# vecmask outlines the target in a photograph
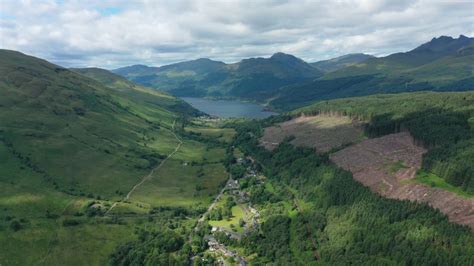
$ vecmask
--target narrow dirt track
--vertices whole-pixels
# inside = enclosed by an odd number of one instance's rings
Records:
[[[195,230],[197,229],[199,224],[205,221],[206,216],[212,211],[219,200],[222,196],[224,192],[227,188],[229,181],[230,183],[231,178],[230,175],[226,183],[214,200],[205,213],[198,219],[198,223],[195,228]]]
[[[53,242],[57,240],[59,236],[59,231],[61,228],[61,226],[57,221],[59,229],[56,231],[55,232],[54,236],[48,243],[48,248],[46,254],[43,258],[40,263],[42,265],[46,265],[46,262],[53,249]],[[74,199],[70,199],[72,200],[65,206],[60,215],[60,216],[64,215],[64,214],[69,207],[70,206],[74,203]]]
[[[145,182],[153,177],[154,173],[162,167],[166,161],[179,151],[183,143],[181,139],[171,130],[167,129],[178,141],[178,145],[176,147],[160,164],[154,168],[146,175],[142,178],[140,182],[133,186],[132,188],[127,194],[122,201],[125,201],[129,199],[133,192]],[[114,203],[111,207],[111,208],[106,211],[105,215],[109,214],[111,210],[117,206],[119,202],[114,202]],[[172,129],[174,129],[176,120],[175,122],[174,120],[172,127]]]
[[[147,175],[142,178],[140,182],[133,186],[131,190],[127,194],[123,200],[128,200],[134,191],[139,187],[145,182],[151,178],[155,172],[160,169],[165,162],[177,152],[178,152],[183,143],[181,139],[173,132],[175,125],[176,121],[174,121],[172,126],[172,130],[166,129],[178,140],[178,144],[174,150],[174,151],[169,154],[159,165],[150,171]],[[48,246],[48,250],[43,258],[40,263],[42,265],[46,265],[46,262],[53,249],[53,243],[58,237],[58,231],[56,231],[54,238],[49,241]],[[72,199],[66,206],[61,213],[61,217],[70,205],[75,202]],[[104,215],[108,215],[111,210],[117,206],[119,202],[114,202],[110,209]],[[61,227],[60,225],[57,226]]]

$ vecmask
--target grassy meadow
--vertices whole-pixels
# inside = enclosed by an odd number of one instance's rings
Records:
[[[458,187],[452,185],[447,182],[442,178],[432,173],[426,171],[420,170],[413,181],[416,182],[428,185],[432,187],[435,187],[452,192],[460,196],[468,198],[474,198],[474,194],[470,193],[467,192]]]

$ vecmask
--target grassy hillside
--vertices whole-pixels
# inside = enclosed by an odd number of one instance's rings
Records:
[[[369,55],[361,53],[357,53],[353,54],[349,54],[330,59],[311,63],[312,66],[326,73],[331,72],[351,66],[365,61],[371,58],[374,58],[374,56]]]
[[[0,185],[2,189],[0,196],[0,265],[65,265],[104,265],[117,246],[138,237],[133,233],[139,228],[162,229],[170,219],[181,230],[187,230],[202,210],[208,205],[219,186],[228,176],[220,161],[224,150],[220,144],[210,145],[207,139],[191,139],[179,130],[196,110],[174,97],[131,83],[104,70],[94,69],[72,71],[36,58],[13,51],[0,50]],[[187,217],[176,217],[175,211],[152,212],[162,206],[183,208]],[[142,180],[144,184],[130,194],[131,189]],[[109,215],[105,211],[118,204]],[[202,172],[202,167],[209,164],[209,168]]]
[[[304,106],[316,101],[357,96],[362,96],[380,93],[391,93],[421,91],[464,91],[474,89],[474,55],[473,51],[474,39],[461,36],[457,39],[442,36],[420,46],[406,53],[398,53],[383,57],[369,59],[357,64],[329,73],[318,79],[303,85],[289,86],[280,90],[280,95],[269,103],[277,109],[289,110]]]
[[[185,102],[168,94],[168,93],[150,88],[139,85],[130,81],[123,77],[106,70],[98,68],[83,68],[81,69],[72,69],[73,71],[85,76],[93,79],[127,97],[133,97],[133,99],[142,103],[155,105],[159,107],[164,107],[169,110],[185,115],[195,116],[201,113]]]
[[[113,197],[118,186],[129,187],[135,180],[124,173],[141,173],[156,164],[167,151],[154,150],[147,146],[152,138],[158,140],[169,138],[168,133],[159,131],[159,127],[170,128],[173,122],[180,115],[156,104],[146,104],[134,98],[126,97],[90,79],[65,69],[34,58],[10,51],[2,51],[1,72],[6,74],[1,77],[2,95],[1,100],[2,142],[19,158],[28,163],[29,167],[45,173],[45,178],[61,190],[68,191],[74,187],[74,194],[100,193],[105,197]],[[147,93],[147,97],[171,104],[177,100],[168,96],[160,97]],[[103,186],[97,186],[97,182],[101,182]],[[90,164],[90,168],[83,167]]]
[[[394,95],[377,95],[365,97],[333,100],[320,102],[296,111],[311,114],[330,112],[337,112],[345,115],[356,116],[369,121],[365,131],[370,136],[379,136],[407,129],[420,143],[429,148],[428,153],[424,155],[423,164],[424,169],[439,176],[452,185],[459,187],[470,193],[474,193],[474,92],[440,93],[425,92],[427,93],[406,93]]]
[[[207,59],[200,59],[164,66],[158,68],[139,66],[134,66],[117,69],[114,72],[140,84],[164,90],[179,96],[203,96],[226,97],[236,97],[261,101],[272,97],[279,88],[287,85],[305,82],[321,75],[320,71],[303,61],[291,55],[277,53],[269,58],[250,58],[234,64],[227,64]]]

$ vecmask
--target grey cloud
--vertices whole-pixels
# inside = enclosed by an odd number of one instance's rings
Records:
[[[142,63],[152,65],[159,65],[202,57],[229,62],[235,62],[246,57],[268,56],[277,51],[289,52],[310,62],[352,52],[366,52],[379,55],[408,50],[439,35],[457,36],[461,34],[473,36],[474,3],[469,1],[453,1],[403,0],[399,1],[379,0],[313,1],[309,0],[293,1],[276,0],[256,1],[231,0],[227,1],[201,0],[164,1],[138,0],[133,1],[117,0],[110,1],[76,0],[66,1],[62,4],[55,1],[5,1],[0,6],[0,47],[17,50],[47,59],[66,66],[96,66],[110,68],[131,64]],[[114,9],[120,12],[103,14],[106,9]]]

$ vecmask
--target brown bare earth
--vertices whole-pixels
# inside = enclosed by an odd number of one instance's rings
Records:
[[[291,143],[297,146],[311,147],[322,153],[327,152],[334,148],[340,147],[347,144],[356,143],[364,139],[363,130],[359,121],[350,119],[349,117],[332,115],[319,115],[315,116],[301,116],[265,129],[264,134],[260,141],[265,148],[272,150],[278,146],[287,136],[295,136]]]
[[[407,131],[402,133],[392,134],[377,138],[365,140],[360,143],[350,146],[335,153],[330,156],[331,160],[341,167],[352,172],[355,179],[372,190],[386,197],[403,200],[407,199],[413,201],[424,202],[446,214],[452,222],[467,225],[474,229],[474,199],[465,198],[448,191],[406,181],[414,178],[417,170],[421,168],[422,156],[426,151],[423,147],[416,146],[413,139]]]

